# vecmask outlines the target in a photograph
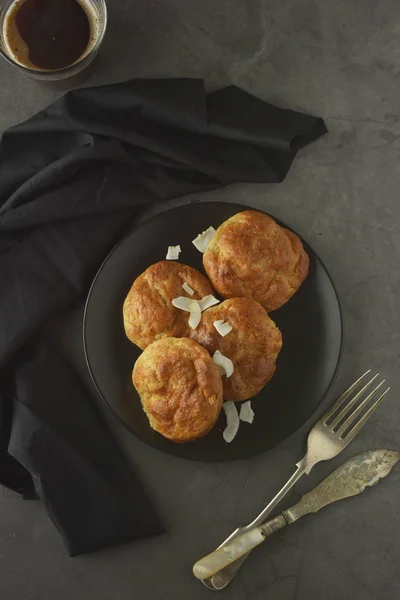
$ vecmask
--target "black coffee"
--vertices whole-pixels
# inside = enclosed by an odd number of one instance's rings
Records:
[[[22,0],[21,2],[17,2],[11,11],[8,20],[9,36],[11,49],[18,62],[24,64],[28,61],[40,69],[49,70],[56,70],[70,66],[83,55],[91,40],[92,32],[88,14],[77,0]],[[18,48],[24,44],[19,44],[16,33],[20,36],[27,48]]]

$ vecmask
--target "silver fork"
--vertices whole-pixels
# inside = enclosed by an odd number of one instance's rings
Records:
[[[388,386],[379,396],[379,392],[386,381],[382,381],[368,393],[368,391],[380,374],[376,374],[367,381],[367,376],[372,372],[369,370],[356,380],[332,406],[313,427],[308,436],[307,451],[303,459],[296,465],[297,469],[293,475],[253,522],[244,527],[237,528],[219,547],[223,546],[229,541],[262,524],[270,513],[304,474],[309,474],[311,470],[318,462],[331,459],[339,454],[354,438],[362,428],[390,390]],[[215,574],[210,578],[201,580],[206,587],[213,590],[221,590],[227,586],[248,556],[248,553]],[[356,422],[357,417],[361,417]]]

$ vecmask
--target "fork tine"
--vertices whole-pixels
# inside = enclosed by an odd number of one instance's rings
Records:
[[[347,434],[344,438],[341,438],[346,445],[353,439],[362,428],[376,409],[381,403],[390,390],[390,387],[388,387],[362,417],[356,424]]]
[[[339,398],[328,410],[322,417],[321,421],[325,423],[348,398],[351,394],[357,387],[362,380],[372,371],[369,369],[346,390]]]
[[[371,385],[377,378],[380,374],[376,374],[375,376],[371,378],[361,390],[346,404],[340,412],[335,418],[328,426],[333,429],[345,418],[352,408],[363,395],[364,393]]]
[[[384,380],[379,383],[357,407],[352,411],[351,411],[349,415],[343,423],[338,429],[336,433],[341,436],[349,427],[351,424],[364,409],[375,394],[384,384],[386,380]]]

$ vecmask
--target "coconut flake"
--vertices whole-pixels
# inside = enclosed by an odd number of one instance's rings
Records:
[[[208,229],[204,231],[195,238],[192,242],[195,247],[202,253],[204,253],[209,243],[213,237],[216,232],[216,231],[213,227],[209,227]]]
[[[166,260],[178,260],[181,252],[181,248],[180,245],[176,245],[178,246],[170,246],[168,247],[168,251],[166,256]]]
[[[182,287],[189,295],[193,296],[195,292],[190,286],[187,282],[184,282],[182,286]]]
[[[181,310],[188,311],[186,312],[191,312],[191,306],[194,301],[192,299],[185,297],[179,296],[181,297],[174,298],[172,301],[173,306]]]
[[[190,316],[188,322],[190,328],[192,329],[196,329],[200,322],[201,318],[201,310],[198,301],[192,301],[190,307]]]
[[[196,329],[200,322],[201,318],[201,311],[200,307],[199,302],[190,298],[180,296],[182,297],[173,298],[172,302],[173,306],[179,309],[190,313],[188,324],[192,329]]]
[[[207,295],[200,300],[199,303],[201,310],[202,311],[203,311],[219,303],[220,303],[220,301],[212,295]]]
[[[254,412],[252,409],[251,405],[251,401],[246,401],[248,402],[245,402],[241,405],[239,419],[250,424],[252,424],[254,419]]]
[[[232,376],[234,370],[233,366],[233,362],[219,351],[218,350],[214,353],[213,357],[213,361],[220,367],[222,374],[226,376],[228,378]]]
[[[233,440],[237,433],[240,425],[239,417],[235,403],[231,401],[227,401],[223,403],[223,408],[225,412],[227,423],[226,427],[223,432],[223,437],[225,441],[229,443]]]
[[[224,337],[233,329],[231,325],[229,323],[222,320],[218,320],[213,323],[213,324],[218,333],[223,337]]]

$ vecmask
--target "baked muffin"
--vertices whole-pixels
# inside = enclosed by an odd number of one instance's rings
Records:
[[[223,403],[222,378],[218,367],[204,348],[192,340],[185,338],[178,339],[170,337],[156,341],[147,347],[136,362],[133,371],[133,383],[141,399],[142,405],[152,428],[165,437],[175,442],[187,442],[204,436],[212,429],[218,418]]]
[[[135,280],[125,300],[123,307],[123,317],[126,336],[136,345],[143,349],[156,340],[165,337],[181,337],[187,335],[189,313],[176,308],[172,304],[172,299],[183,296],[196,300],[213,293],[211,285],[205,276],[192,267],[175,262],[162,261],[152,265]],[[191,295],[181,287],[184,283],[188,284],[195,294]]]
[[[207,247],[203,257],[204,267],[214,288],[223,298],[244,297],[253,298],[263,305],[267,311],[276,310],[286,303],[299,288],[307,276],[309,267],[309,259],[298,236],[277,224],[270,216],[257,211],[249,210],[237,214],[222,223]]]
[[[243,298],[232,298],[203,312],[201,322],[196,330],[191,330],[190,336],[207,349],[212,356],[217,349],[232,361],[234,370],[230,378],[222,376],[224,396],[225,400],[241,401],[252,397],[257,394],[272,377],[275,371],[277,358],[282,346],[282,338],[281,333],[262,306],[253,299]],[[218,333],[213,322],[221,320],[232,326],[232,330],[223,337]]]

